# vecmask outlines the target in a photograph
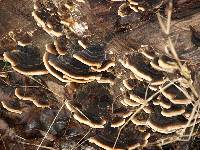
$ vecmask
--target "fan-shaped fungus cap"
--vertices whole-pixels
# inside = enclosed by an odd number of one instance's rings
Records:
[[[74,113],[73,115],[75,119],[81,123],[85,124],[93,128],[104,128],[104,126],[107,121],[108,116],[110,116],[109,109],[111,106],[112,102],[112,98],[109,92],[106,88],[101,85],[97,83],[93,82],[94,83],[89,83],[82,86],[77,90],[73,104],[72,103],[67,105],[67,107],[70,111]]]
[[[149,114],[145,113],[143,110],[141,111],[137,114],[135,115],[136,116],[131,119],[132,123],[134,123],[136,125],[146,125],[146,123],[149,117]]]
[[[145,91],[147,91],[147,87],[143,84],[138,84],[133,90],[129,91],[130,99],[140,104],[144,104],[146,103],[146,99],[152,95],[153,91],[149,89],[148,88],[148,92]]]
[[[22,112],[20,108],[18,107],[14,107],[8,103],[4,102],[6,101],[1,101],[1,103],[3,107],[4,108],[10,112],[20,114],[22,114]]]
[[[173,103],[176,104],[190,104],[191,102],[191,100],[186,97],[183,92],[178,89],[175,85],[171,85],[171,86],[163,90],[161,90],[161,93]]]
[[[63,82],[71,82],[68,80],[63,78],[63,74],[55,69],[50,65],[49,66],[48,60],[52,58],[53,57],[54,59],[55,56],[50,53],[46,52],[45,53],[43,56],[43,62],[45,66],[49,73],[51,73],[51,75],[52,75],[58,79]]]
[[[147,59],[153,60],[156,56],[155,52],[154,51],[144,50],[146,49],[141,49],[140,53],[144,55]]]
[[[73,57],[76,59],[89,66],[93,66],[98,68],[101,67],[101,66],[103,62],[104,60],[105,62],[105,55],[104,48],[102,46],[98,45],[94,45],[92,46],[91,46],[82,51],[79,52],[74,54]]]
[[[110,149],[116,150],[124,150],[124,148],[117,147],[117,146],[113,149],[113,144],[112,144],[108,141],[105,140],[105,139],[98,137],[91,137],[90,139],[89,137],[89,142],[92,143],[93,143],[98,146],[106,150],[112,150]]]
[[[9,62],[14,70],[22,74],[27,75],[41,75],[48,74],[48,72],[44,66],[40,59],[40,56],[38,50],[35,48],[30,47],[26,46],[24,47],[19,47],[17,48],[19,49],[8,52],[6,52],[2,55],[4,56],[4,60]]]
[[[49,105],[47,101],[46,101],[44,97],[44,93],[40,90],[40,92],[38,89],[34,88],[25,88],[27,89],[20,88],[16,88],[15,90],[15,94],[17,97],[18,98],[21,100],[29,101],[33,102],[34,105],[38,107],[43,107],[41,108],[49,107]]]
[[[191,115],[193,111],[194,108],[192,104],[188,104],[190,105],[185,106],[185,112],[183,114],[184,117],[188,119]]]
[[[158,104],[163,108],[168,109],[170,108],[172,104],[167,98],[163,96],[159,96],[158,98],[159,100]]]
[[[171,69],[170,70],[172,69],[175,70],[179,69],[177,62],[173,59],[172,59],[165,55],[162,55],[160,58],[159,56],[158,63],[161,68],[167,69]]]
[[[71,48],[73,45],[70,40],[65,37],[66,36],[62,36],[54,40],[54,45],[59,55],[64,55],[68,53],[69,53],[70,49],[72,52]]]
[[[104,51],[103,53],[102,51],[102,56],[92,57],[92,59],[96,58],[98,57],[101,62],[100,64],[103,64],[100,66],[89,66],[83,62],[75,58],[71,58],[68,54],[69,53],[68,48],[70,49],[74,47],[70,44],[72,43],[66,45],[65,41],[63,46],[63,42],[62,40],[60,44],[56,42],[57,44],[47,44],[46,47],[46,52],[43,57],[43,61],[45,66],[50,73],[57,78],[63,82],[67,82],[86,83],[91,82],[95,80],[99,83],[106,83],[113,84],[114,82],[115,76],[111,73],[106,70],[115,65],[113,61],[108,60],[100,59],[100,57],[104,57]],[[94,56],[95,54],[99,55],[101,52],[100,53],[96,52],[94,52]],[[76,53],[82,53],[77,51],[74,55],[78,54]],[[103,49],[99,50],[103,51]],[[66,39],[65,37],[64,40]]]
[[[10,37],[15,41],[16,41],[18,45],[23,46],[25,46],[31,44],[32,40],[32,39],[31,35],[26,32],[22,32],[22,31],[15,32],[11,31],[12,32],[9,32]]]
[[[130,114],[131,116],[133,112],[132,111],[122,107],[121,107],[119,108],[118,108],[114,110],[113,109],[113,114],[120,117],[126,118],[130,116]]]
[[[90,68],[93,70],[99,72],[105,71],[109,69],[110,67],[114,67],[115,66],[115,62],[114,62],[110,60],[107,60],[103,62],[101,66],[102,67],[97,68],[99,67],[94,67],[94,66]]]
[[[11,112],[15,113],[20,114],[22,113],[22,109],[19,102],[15,97],[14,99],[13,93],[14,93],[13,91],[14,89],[10,87],[5,87],[1,85],[0,90],[0,101],[2,105],[2,107],[9,111],[10,112]]]
[[[140,105],[140,103],[138,103],[135,101],[127,97],[128,98],[124,98],[123,102],[128,106],[135,107]]]
[[[77,60],[73,58],[71,58],[65,55],[57,57],[56,56],[48,61],[49,65],[50,65],[58,71],[65,75],[69,76],[71,78],[78,79],[91,80],[100,79],[100,75],[99,73],[91,72],[89,71],[89,67]]]
[[[132,90],[134,88],[135,84],[135,80],[133,79],[125,79],[124,81],[123,79],[123,84],[126,88],[128,90]]]
[[[48,34],[58,37],[62,36],[62,25],[60,24],[60,20],[57,14],[58,13],[52,12],[52,10],[50,9],[46,9],[44,5],[40,3],[39,5],[35,3],[35,5],[34,9],[35,9],[32,13],[32,15],[37,23],[37,25],[43,28],[43,30],[45,30]]]
[[[119,116],[112,118],[111,127],[115,128],[118,127],[122,126],[125,122],[125,121],[126,120],[121,117],[117,117]]]
[[[127,125],[127,127],[122,133],[121,131],[121,135],[118,140],[119,140],[116,144],[114,148],[116,150],[126,150],[124,149],[132,150],[133,148],[137,148],[142,147],[146,145],[150,136],[150,134],[148,133],[138,131],[133,125]],[[109,127],[108,128],[104,128],[104,130],[100,133],[94,137],[91,137],[89,140],[90,143],[93,143],[102,148],[106,150],[112,150],[115,142],[115,137],[118,130],[117,129],[113,129]]]
[[[86,114],[82,112],[79,108],[72,104],[67,103],[66,105],[68,109],[73,115],[74,119],[78,121],[79,123],[84,124],[92,128],[104,128],[105,123],[106,125],[106,120],[105,120],[100,117],[89,114]]]
[[[42,18],[41,12],[35,11],[34,12],[33,10],[32,15],[34,18],[38,25],[38,26],[45,27],[45,21],[43,16]]]
[[[167,134],[175,132],[176,130],[184,128],[186,125],[188,120],[184,117],[180,115],[180,116],[169,117],[165,117],[160,114],[160,112],[156,112],[158,113],[151,113],[149,120],[147,121],[147,125],[150,127],[154,130],[161,133]]]
[[[181,105],[173,105],[168,109],[162,109],[161,114],[166,117],[171,117],[181,115],[185,112],[185,107]]]
[[[131,99],[130,100],[130,96],[128,92],[125,94],[123,101],[122,99],[121,102],[123,105],[128,106],[135,107],[140,105],[141,104]]]
[[[54,44],[52,43],[48,43],[50,44],[46,44],[45,47],[47,52],[53,54],[54,55],[58,55],[58,52]]]
[[[99,83],[107,83],[113,85],[114,83],[115,78],[116,78],[112,73],[104,71],[105,72],[101,72],[101,76],[99,80],[96,81]]]
[[[160,72],[159,72],[151,67],[150,64],[148,64],[144,62],[144,56],[143,58],[142,54],[132,54],[134,55],[130,55],[126,58],[125,62],[124,62],[120,60],[123,66],[128,69],[132,71],[135,75],[146,80],[150,82],[160,80],[162,80],[163,76],[164,75]]]
[[[79,113],[77,112],[73,114],[74,119],[75,119],[79,122],[83,124],[87,125],[92,128],[104,128],[104,126],[106,123],[107,122],[103,119],[99,118],[95,118],[95,119],[90,116],[91,117],[81,114],[83,113]]]
[[[170,68],[166,69],[160,66],[159,67],[158,59],[159,61],[159,57],[155,57],[150,63],[150,64],[152,67],[153,68],[156,70],[161,71],[163,71],[168,73],[172,73],[176,70],[174,68]]]

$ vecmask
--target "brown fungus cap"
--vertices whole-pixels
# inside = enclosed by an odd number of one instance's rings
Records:
[[[16,43],[20,46],[26,46],[31,44],[32,40],[32,38],[31,33],[25,32],[24,32],[21,30],[17,31],[13,32],[15,31],[11,31],[10,30],[9,35],[15,42],[18,42]]]
[[[35,1],[35,5],[34,9],[35,9],[32,13],[33,18],[34,18],[38,25],[38,26],[42,27],[44,31],[46,31],[49,35],[53,36],[58,37],[62,36],[62,25],[60,23],[60,18],[59,18],[57,13],[55,13],[56,9],[55,7],[51,9],[46,6],[43,4],[37,1],[36,3]],[[49,5],[52,2],[48,2]]]
[[[48,72],[44,66],[40,58],[40,56],[39,52],[37,48],[27,46],[23,47],[18,46],[17,49],[9,52],[6,52],[2,55],[4,56],[4,60],[9,62],[14,70],[22,74],[27,75],[41,75],[48,74]]]
[[[15,101],[18,101],[16,100],[10,100],[9,102],[5,101],[1,101],[2,107],[6,109],[7,111],[18,114],[22,114],[23,113],[20,107],[15,105],[17,104],[15,103],[19,103]]]
[[[104,128],[105,123],[106,125],[106,120],[105,120],[98,116],[94,116],[96,115],[94,113],[93,115],[85,112],[82,112],[82,110],[76,106],[71,104],[67,104],[68,111],[69,109],[73,115],[74,119],[78,121],[79,123],[84,124],[92,128]]]
[[[118,116],[124,118],[130,117],[132,114],[134,112],[126,108],[122,107],[118,108],[117,108],[113,110],[113,115]]]
[[[17,88],[16,87],[15,92],[16,97],[20,99],[21,100],[29,101],[33,102],[34,105],[38,107],[44,108],[49,107],[48,101],[46,100],[45,96],[44,91],[40,90],[38,92],[38,88]]]
[[[115,66],[115,62],[114,62],[110,60],[107,60],[103,62],[101,66],[102,67],[97,68],[99,67],[91,67],[92,70],[99,72],[105,71],[109,69],[110,68]]]
[[[153,91],[149,89],[148,88],[148,93],[147,90],[147,86],[146,88],[145,84],[138,84],[133,90],[129,91],[130,99],[140,104],[144,104],[146,103],[146,99],[148,99],[153,93]]]
[[[167,109],[169,109],[172,105],[171,101],[169,100],[165,97],[161,95],[158,97],[159,101],[158,103],[162,108]]]
[[[113,149],[113,145],[110,144],[110,142],[105,140],[105,139],[98,137],[91,137],[90,139],[89,137],[89,142],[94,144],[106,150],[112,150],[110,149],[117,150],[124,150],[124,148],[120,148],[120,146],[115,146],[117,147]]]
[[[128,98],[124,98],[123,102],[128,106],[135,107],[140,105],[141,104],[137,102],[127,97]]]
[[[153,60],[156,56],[155,52],[152,50],[150,51],[145,49],[141,49],[140,53],[144,55],[147,59]]]
[[[75,79],[82,79],[87,80],[94,79],[92,80],[98,79],[96,80],[100,79],[100,74],[94,72],[90,72],[89,69],[89,67],[77,60],[73,58],[71,58],[65,55],[61,56],[60,56],[50,59],[48,62],[49,64],[58,71],[62,73],[63,74]]]
[[[131,119],[132,123],[136,125],[146,125],[147,123],[148,117],[149,119],[149,113],[148,115],[145,111],[141,110],[143,111],[139,111],[141,112],[137,114],[136,115],[135,117]]]
[[[50,65],[49,66],[48,60],[55,57],[55,55],[50,54],[52,53],[45,52],[45,54],[43,56],[43,62],[45,66],[49,73],[55,77],[59,80],[63,82],[69,82],[71,81],[63,78],[63,74],[55,69]]]
[[[135,127],[135,126],[129,124],[126,128],[122,131],[117,143],[116,144],[114,148],[116,150],[127,150],[125,149],[131,150],[135,148],[141,148],[147,144],[150,134],[148,133],[138,131]],[[112,150],[114,145],[116,136],[118,132],[117,128],[106,127],[108,128],[104,128],[104,130],[100,132],[95,136],[90,138],[89,141],[90,143],[94,143],[96,145],[106,150]]]
[[[100,84],[93,82],[81,86],[78,90],[77,88],[77,90],[73,103],[68,104],[67,107],[68,108],[70,112],[72,112],[74,119],[78,121],[78,122],[86,125],[92,128],[104,128],[106,123],[107,123],[108,119],[111,114],[110,115],[110,110],[112,103],[112,98],[109,92],[105,87]]]
[[[165,55],[161,55],[163,56],[159,57],[158,62],[159,66],[164,69],[170,69],[171,71],[171,69],[175,70],[179,69],[177,62],[173,59],[172,59]]]
[[[173,105],[168,109],[164,109],[166,108],[162,109],[161,114],[166,117],[171,117],[181,115],[185,112],[185,107],[181,105]]]
[[[125,123],[125,119],[124,119],[121,117],[117,116],[112,118],[111,127],[116,128],[121,126]]]
[[[54,45],[59,55],[63,55],[67,54],[71,51],[74,51],[72,49],[73,45],[70,40],[71,39],[68,39],[64,36],[62,36],[54,40]]]
[[[92,128],[104,128],[104,126],[106,123],[106,121],[100,118],[96,118],[94,119],[91,115],[90,117],[82,114],[80,113],[74,113],[73,115],[74,119],[78,121],[78,122],[86,125]]]
[[[8,111],[14,113],[21,114],[22,112],[22,108],[20,104],[19,100],[14,97],[14,90],[13,88],[2,85],[0,87],[0,101],[2,105],[2,107],[6,109]]]
[[[98,83],[107,83],[113,85],[114,85],[114,82],[116,77],[110,72],[104,71],[105,72],[101,72],[101,76],[100,79],[97,80]]]
[[[58,52],[54,44],[55,43],[48,43],[50,44],[46,44],[45,47],[47,52],[50,53],[54,55],[58,55]]]
[[[162,115],[157,107],[156,106],[156,110],[153,114],[152,112],[148,121],[147,120],[147,125],[155,131],[166,134],[172,133],[179,129],[181,129],[185,127],[186,127],[187,121],[188,121],[185,117],[181,115],[169,117],[166,117]]]
[[[101,67],[103,62],[105,61],[105,53],[104,48],[100,45],[96,44],[98,45],[93,45],[89,47],[84,50],[74,54],[73,57],[76,59],[89,66],[97,67],[97,68]]]
[[[170,68],[169,66],[168,69],[161,67],[158,62],[159,58],[160,57],[155,57],[150,63],[150,64],[152,67],[153,68],[156,70],[161,71],[167,72],[168,73],[172,73],[176,71],[173,67]]]
[[[106,83],[113,84],[114,82],[115,77],[113,74],[106,71],[105,70],[112,66],[113,66],[113,62],[108,61],[104,62],[109,64],[106,65],[99,69],[97,68],[96,67],[96,71],[89,66],[74,58],[70,58],[69,54],[61,55],[59,55],[59,51],[56,46],[52,44],[47,44],[46,47],[47,52],[44,54],[43,59],[44,64],[48,71],[54,76],[63,82],[67,82],[86,83],[91,82],[95,80],[99,83]],[[66,54],[69,50],[66,49]]]
[[[132,90],[134,88],[135,84],[135,80],[133,79],[125,79],[124,81],[123,79],[123,84],[126,88],[128,90]]]
[[[173,103],[176,104],[190,104],[191,102],[191,100],[186,97],[183,92],[178,89],[175,85],[171,85],[171,86],[165,89],[166,90],[161,90],[161,93],[168,99]]]
[[[143,54],[134,54],[127,56],[127,57],[125,61],[121,61],[122,65],[126,68],[130,70],[137,76],[143,79],[144,79],[149,82],[153,82],[154,80],[154,82],[158,80],[162,80],[163,78],[163,74],[160,72],[154,69],[150,66],[149,62],[145,62],[145,60],[144,56],[141,55]]]

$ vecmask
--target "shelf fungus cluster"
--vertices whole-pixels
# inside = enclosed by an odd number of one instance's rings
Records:
[[[65,2],[54,2],[52,1],[44,2],[36,0],[34,3],[34,10],[32,13],[32,15],[37,23],[38,26],[44,28],[42,29],[48,33],[48,34],[52,36],[59,37],[63,35],[65,35],[70,31],[78,35],[78,36],[82,36],[88,34],[88,27],[87,23],[82,20],[82,14],[79,9],[80,9],[78,4],[82,4],[79,2],[75,1],[71,1],[69,0]]]
[[[193,84],[191,73],[183,61],[174,58],[171,53],[163,54],[159,54],[145,47],[138,48],[140,44],[134,41],[136,51],[131,49],[132,45],[127,44],[121,35],[114,29],[118,22],[114,18],[120,19],[112,9],[111,2],[119,3],[118,15],[124,17],[132,13],[136,13],[140,16],[148,16],[161,7],[165,2],[161,0],[112,0],[108,1],[78,0],[34,0],[34,6],[32,14],[33,19],[37,24],[33,24],[34,32],[13,31],[8,33],[8,38],[0,41],[0,110],[7,110],[6,114],[21,118],[23,123],[27,125],[28,129],[33,129],[45,136],[43,141],[51,136],[48,132],[52,132],[51,123],[60,122],[53,125],[63,136],[61,142],[52,136],[51,141],[51,148],[57,148],[52,143],[63,142],[67,145],[71,145],[64,140],[69,139],[75,139],[76,147],[81,142],[87,140],[84,144],[107,150],[127,150],[142,149],[151,145],[160,144],[159,138],[162,142],[167,138],[183,136],[185,130],[194,131],[191,127],[200,122],[200,118],[197,111],[200,107],[196,105],[198,97],[191,85]],[[33,32],[49,36],[48,40],[41,40],[38,45],[36,38],[32,41]],[[199,47],[196,30],[192,30],[194,35],[192,41]],[[62,108],[64,121],[57,118]],[[38,126],[44,126],[47,132],[40,132]],[[118,38],[119,47],[115,49],[115,42]],[[105,23],[102,27],[106,30],[98,30],[105,21]],[[120,50],[120,44],[125,46],[123,50]],[[115,15],[115,17],[110,19],[110,15]],[[91,19],[91,16],[96,16],[97,18]],[[114,31],[104,33],[100,31]],[[91,130],[85,135],[87,129]],[[38,31],[38,26],[43,29]],[[96,7],[102,4],[102,7],[98,8]],[[37,146],[38,142],[32,144]],[[107,25],[105,20],[109,20]],[[53,135],[57,135],[57,130]],[[67,108],[59,107],[61,105]],[[106,8],[103,4],[106,3]]]
[[[122,0],[110,0],[115,2],[119,2],[117,1],[125,2],[121,4],[118,9],[118,15],[122,17],[124,17],[128,15],[133,12],[137,12],[136,13],[140,11],[143,11],[141,12],[145,11],[145,9],[140,3],[142,2],[138,2],[134,0],[130,0],[126,1]]]
[[[132,113],[132,111],[122,107],[117,104],[113,104],[113,100],[112,96],[107,88],[100,84],[96,83],[89,83],[84,85],[79,89],[77,90],[77,94],[75,95],[75,99],[69,104],[67,104],[67,108],[71,112],[74,119],[81,124],[85,125],[90,128],[96,129],[94,135],[92,134],[88,140],[90,143],[102,148],[108,150],[112,149],[118,132],[119,127],[121,127]],[[129,125],[123,132],[119,142],[114,149],[119,150],[117,149],[124,150],[126,149],[131,150],[140,147],[144,147],[148,143],[148,139],[150,135],[148,132],[142,132],[134,127],[136,126]]]
[[[46,68],[52,75],[60,80],[60,81],[65,82],[87,83],[89,82],[96,81],[100,83],[113,83],[114,81],[114,76],[109,72],[107,70],[115,65],[112,61],[107,59],[106,56],[105,52],[103,47],[97,44],[98,45],[93,45],[89,46],[85,49],[84,50],[76,51],[72,54],[70,54],[70,49],[65,48],[66,52],[60,50],[58,45],[55,45],[55,41],[54,44],[48,44],[46,47],[46,51],[43,57],[43,61]]]
[[[118,131],[116,128],[111,128],[107,127],[97,135],[89,138],[89,142],[94,144],[106,150],[112,150],[110,149],[117,150],[133,150],[135,149],[144,147],[148,142],[148,137],[149,139],[150,135],[149,133],[142,132],[134,128],[136,127],[129,125],[128,125],[121,134],[119,141],[115,146],[116,147],[113,147]]]
[[[191,91],[190,87],[185,84],[186,78],[181,75],[177,61],[169,56],[165,55],[160,55],[156,54],[152,51],[143,50],[143,49],[138,52],[134,52],[131,54],[126,55],[124,59],[119,60],[126,70],[130,72],[130,77],[123,80],[123,84],[125,88],[125,95],[121,102],[125,107],[135,109],[142,108],[131,120],[134,125],[139,126],[146,126],[154,132],[158,132],[164,135],[170,134],[174,134],[178,136],[179,131],[188,127],[188,122],[195,122],[192,113],[194,108],[193,102],[195,95]],[[173,81],[177,79],[182,81]],[[199,122],[198,118],[195,123]]]
[[[114,110],[112,114],[112,106],[113,100],[111,94],[108,92],[110,91],[100,84],[96,83],[90,83],[86,85],[85,85],[80,89],[78,90],[74,100],[71,104],[67,104],[67,107],[73,115],[74,119],[78,121],[79,123],[84,124],[92,128],[105,128],[109,124],[110,127],[115,128],[122,126],[125,122],[125,119],[129,117],[130,116],[132,112],[123,108],[122,107]]]
[[[2,54],[1,52],[0,54],[3,60],[6,62],[10,63],[12,69],[21,74],[26,75],[32,76],[33,75],[43,75],[48,74],[48,72],[45,67],[42,61],[41,53],[40,49],[36,47],[32,44],[32,40],[31,33],[29,33],[21,31],[11,31],[8,36],[1,40],[2,49],[1,47]]]
[[[129,15],[134,12],[136,13],[143,12],[150,10],[156,9],[160,7],[161,6],[163,2],[159,0],[152,1],[140,0],[112,0],[110,1],[117,2],[121,2],[123,3],[119,6],[118,11],[118,15],[122,17],[128,16]]]
[[[0,99],[2,107],[6,109],[7,111],[18,114],[23,114],[21,113],[26,112],[33,106],[40,108],[47,108],[50,106],[49,103],[47,96],[46,91],[41,88],[40,89],[32,87],[21,87],[15,88],[4,85],[1,85],[1,87],[0,91],[1,97]]]

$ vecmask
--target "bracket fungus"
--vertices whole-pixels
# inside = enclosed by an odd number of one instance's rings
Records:
[[[110,127],[105,128],[104,130],[97,135],[93,137],[89,138],[89,142],[94,144],[106,150],[114,149],[115,150],[126,150],[124,149],[132,150],[138,148],[143,148],[148,143],[148,139],[150,136],[150,134],[149,133],[141,132],[135,129],[136,128],[128,124],[128,127],[121,133],[120,142],[116,144],[114,148],[113,147],[115,141],[115,137],[118,130]],[[131,133],[133,134],[130,134]]]
[[[124,98],[121,102],[123,106],[137,110],[140,106],[144,106],[142,108],[131,120],[136,126],[146,126],[154,132],[158,132],[162,133],[166,135],[170,133],[176,134],[176,131],[186,128],[188,122],[193,108],[191,104],[192,104],[191,97],[195,97],[190,91],[191,89],[181,83],[175,82],[173,85],[170,81],[172,78],[172,73],[174,78],[180,77],[179,68],[178,63],[173,59],[166,55],[150,54],[151,53],[139,50],[133,54],[126,55],[124,59],[120,59],[119,61],[125,69],[129,70],[130,74],[134,74],[134,76],[130,75],[130,78],[123,80],[123,84],[126,93]]]
[[[44,91],[42,93],[42,90],[38,91],[38,89],[34,88],[36,89],[32,88],[16,88],[15,90],[15,94],[18,99],[26,101],[30,101],[34,103],[33,104],[37,107],[45,108],[50,106],[49,105],[45,98],[43,97],[45,96]]]
[[[158,9],[163,3],[163,1],[161,0],[150,1],[140,0],[126,0],[128,1],[124,0],[110,0],[113,2],[119,2],[123,3],[119,6],[118,11],[118,15],[122,17],[128,16],[129,15],[134,12],[135,13],[141,13],[147,11],[151,10],[150,11]]]
[[[70,49],[66,50],[65,55],[60,55],[58,51],[59,51],[57,47],[53,45],[47,45],[46,47],[46,51],[43,57],[43,61],[46,68],[50,73],[61,81],[65,82],[88,83],[96,80],[97,82],[108,83],[112,83],[114,79],[113,75],[106,73],[106,70],[114,66],[114,62],[105,59],[104,49],[103,49],[97,45],[98,46],[93,46],[89,47],[84,50],[75,52],[71,58],[70,53]]]
[[[24,75],[41,75],[48,74],[48,73],[42,62],[40,58],[41,58],[39,52],[37,48],[31,46],[27,46],[21,47],[22,46],[17,46],[16,49],[9,52],[4,52],[3,57],[4,55],[4,60],[10,63],[13,69],[18,72]]]
[[[118,15],[122,17],[124,17],[131,14],[133,12],[139,13],[137,12],[141,11],[142,11],[142,12],[146,10],[144,9],[146,8],[142,7],[141,2],[137,2],[134,0],[130,0],[126,1],[122,0],[110,0],[115,2],[115,1],[119,2],[117,1],[125,2],[121,4],[118,9]]]
[[[32,13],[33,18],[34,18],[37,23],[38,26],[42,27],[44,31],[45,31],[49,34],[56,37],[60,37],[62,34],[62,25],[60,24],[60,20],[57,14],[54,13],[54,10],[57,8],[52,4],[54,3],[48,2],[47,5],[48,5],[46,9],[45,5],[37,0],[34,4],[34,9],[35,9]]]
[[[64,35],[68,36],[66,31],[69,30],[79,36],[81,36],[87,33],[88,31],[88,26],[86,22],[84,22],[80,21],[83,16],[82,15],[80,11],[81,7],[79,9],[78,7],[78,3],[74,2],[69,2],[63,3],[65,2],[59,2],[61,3],[55,5],[54,2],[50,1],[46,2],[42,2],[37,0],[34,3],[34,10],[32,13],[32,15],[37,23],[38,26],[43,28],[43,30],[47,32],[50,35],[56,37],[60,37]]]
[[[1,96],[0,100],[3,108],[4,108],[8,111],[13,113],[20,114],[22,113],[22,107],[19,100],[14,96],[14,88],[10,87],[6,87],[6,86],[2,84],[0,90],[0,96]]]
[[[109,114],[109,110],[111,106],[112,102],[112,99],[109,93],[105,88],[101,86],[96,83],[89,83],[88,85],[84,85],[82,88],[77,91],[77,94],[73,102],[74,103],[67,104],[67,107],[68,109],[72,114],[75,120],[92,128],[104,128],[104,126],[107,122],[107,119],[106,119]]]

